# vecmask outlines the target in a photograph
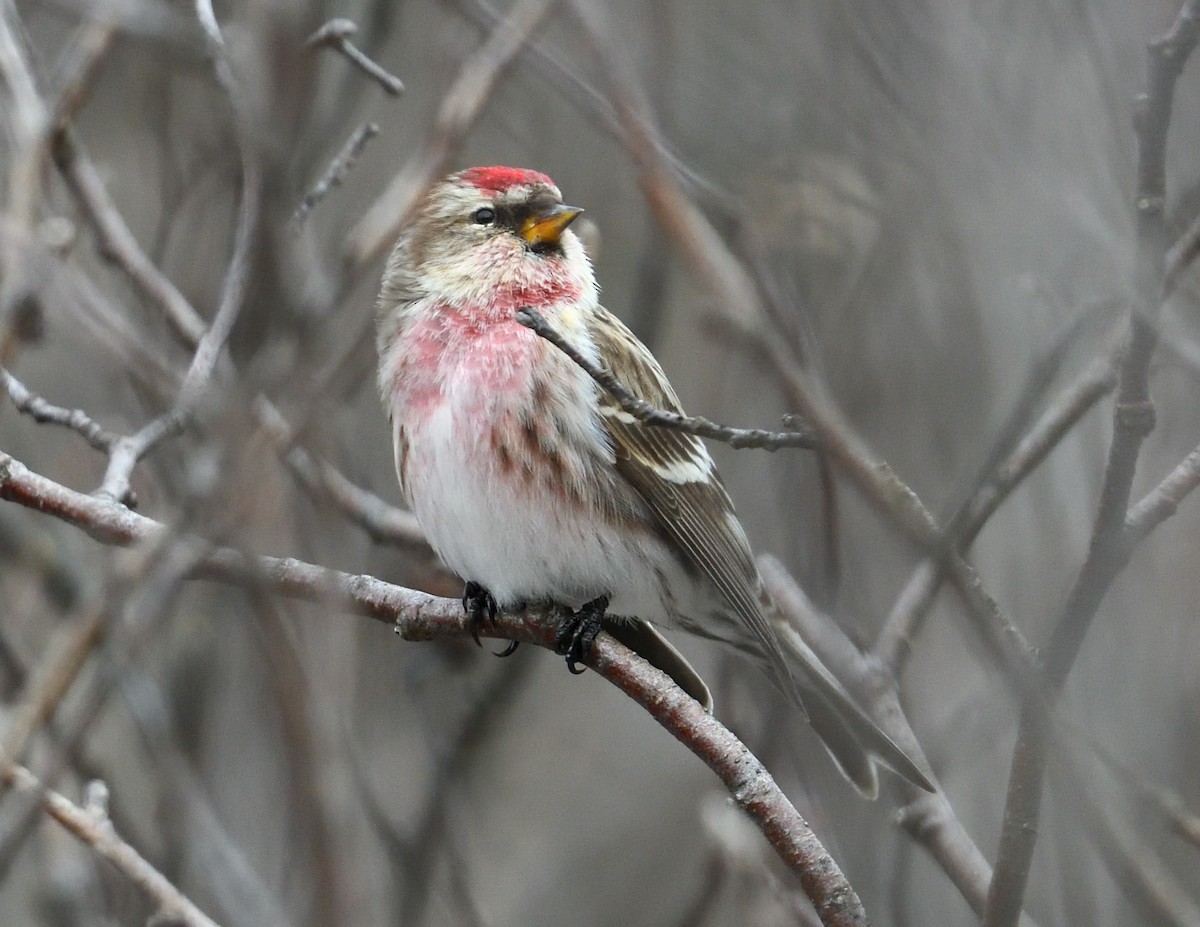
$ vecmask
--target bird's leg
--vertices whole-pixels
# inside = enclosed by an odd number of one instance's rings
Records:
[[[580,674],[585,670],[577,666],[588,654],[596,638],[602,629],[602,624],[610,599],[603,595],[584,604],[575,612],[563,620],[556,634],[556,653],[565,656],[568,669],[572,674]]]

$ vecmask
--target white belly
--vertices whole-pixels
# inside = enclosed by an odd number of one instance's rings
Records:
[[[614,523],[571,496],[558,494],[520,469],[502,469],[488,450],[487,425],[457,413],[453,394],[430,416],[408,426],[408,485],[413,509],[440,558],[455,572],[486,587],[502,606],[526,601],[549,600],[576,607],[601,595],[609,596],[612,615],[633,615],[663,623],[685,603],[672,601],[670,593],[691,588],[691,580],[652,532]],[[607,448],[596,446],[596,453],[607,453]]]

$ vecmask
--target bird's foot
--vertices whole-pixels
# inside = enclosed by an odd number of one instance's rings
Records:
[[[490,624],[494,627],[498,608],[496,600],[488,590],[478,582],[472,580],[465,584],[462,600],[463,607],[467,617],[471,635],[478,647],[482,646],[479,635],[480,629],[486,624]]]
[[[575,612],[563,620],[556,633],[556,652],[564,656],[569,670],[573,674],[581,674],[585,669],[576,665],[582,662],[590,651],[596,638],[602,629],[602,624],[609,602],[608,596],[601,596],[584,604]]]
[[[498,610],[498,604],[490,592],[480,584],[474,581],[468,581],[465,586],[462,601],[464,609],[468,617],[471,635],[477,645],[482,646],[479,636],[479,631],[486,623],[495,626],[495,620]],[[509,657],[519,648],[519,641],[508,641],[504,649],[493,653],[499,657]]]

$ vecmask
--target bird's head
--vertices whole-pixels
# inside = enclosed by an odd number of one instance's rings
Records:
[[[549,177],[536,171],[504,167],[475,167],[454,174],[433,186],[399,241],[384,278],[410,289],[410,297],[433,296],[457,305],[477,303],[503,293],[536,290],[552,284],[569,286],[581,291],[592,286],[591,267],[579,241],[569,227],[583,210],[564,204],[559,189]]]

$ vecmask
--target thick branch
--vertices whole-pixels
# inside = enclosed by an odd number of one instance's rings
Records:
[[[833,860],[763,766],[739,740],[661,672],[603,633],[584,662],[644,707],[667,730],[707,764],[727,787],[736,803],[751,817],[786,864],[796,873],[825,924],[851,927],[867,923],[860,901]],[[201,560],[195,575],[231,582],[256,581],[279,594],[323,603],[388,623],[407,641],[469,635],[472,629],[458,601],[438,598],[362,575],[352,575],[296,560],[247,555],[227,548],[216,548]],[[33,472],[12,457],[0,451],[0,497],[42,511],[76,525],[104,543],[127,545],[149,540],[169,529],[110,500],[80,494]],[[553,647],[561,613],[544,608],[498,616],[494,626],[482,628],[483,635]]]

